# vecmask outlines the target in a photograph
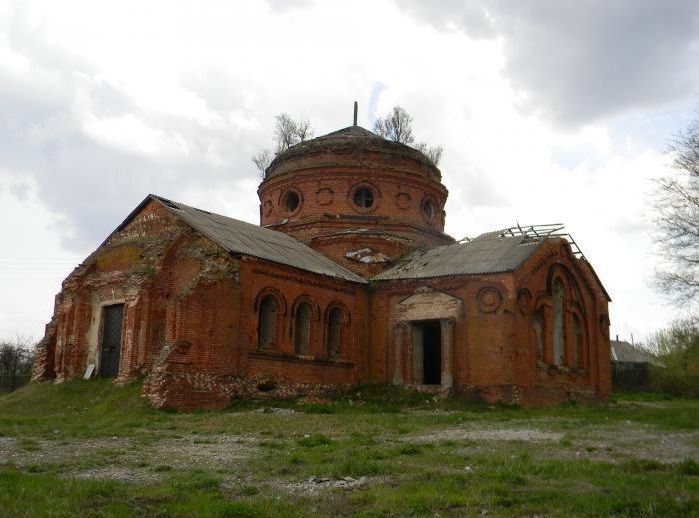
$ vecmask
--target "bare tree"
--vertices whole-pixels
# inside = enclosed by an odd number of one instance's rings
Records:
[[[657,284],[663,291],[672,293],[685,302],[696,302],[699,297],[699,119],[675,138],[670,149],[673,159],[674,175],[664,178],[659,181],[655,202],[658,250],[665,262],[656,275]]]
[[[264,178],[266,169],[269,167],[275,156],[285,151],[294,145],[307,140],[313,137],[313,130],[308,120],[304,119],[295,120],[285,112],[275,117],[275,143],[276,145],[274,153],[268,149],[264,149],[251,157],[253,163],[259,171],[262,178]]]
[[[286,150],[298,142],[297,137],[297,127],[295,122],[288,114],[283,113],[277,116],[276,115],[275,137],[277,146],[276,151],[277,154]]]
[[[412,125],[413,119],[405,109],[400,106],[394,106],[390,113],[377,119],[374,126],[374,132],[383,138],[408,145],[412,145],[416,149],[422,153],[433,165],[438,166],[443,150],[442,146],[429,146],[423,142],[413,145],[414,140]]]
[[[310,123],[307,119],[304,119],[296,121],[296,135],[300,143],[307,140],[313,138],[313,130]]]
[[[312,137],[313,131],[308,120],[295,120],[285,113],[276,116],[275,138],[277,146],[276,153],[278,154],[297,144]]]
[[[258,153],[252,156],[251,159],[259,171],[262,178],[264,178],[267,167],[270,165],[273,159],[273,153],[268,149],[263,149]]]
[[[416,145],[415,147],[418,151],[422,152],[425,156],[433,165],[438,166],[440,161],[443,150],[442,146],[428,146],[426,143],[422,142]]]
[[[408,145],[412,144],[414,140],[412,128],[412,118],[405,109],[400,106],[394,106],[390,113],[377,119],[374,126],[374,132],[383,138]]]

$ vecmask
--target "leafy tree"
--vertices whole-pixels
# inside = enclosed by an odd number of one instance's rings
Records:
[[[676,320],[668,328],[658,331],[652,335],[648,341],[648,347],[668,368],[684,374],[699,375],[699,317]]]
[[[699,296],[699,120],[698,119],[676,137],[671,145],[671,152],[675,174],[659,180],[657,197],[655,201],[658,248],[664,263],[657,273],[656,277],[659,287],[664,291],[677,296],[684,302],[696,302]]]
[[[699,397],[699,318],[694,317],[674,321],[668,328],[658,331],[649,338],[647,346],[661,362],[661,366],[651,366],[651,385],[654,390],[668,394],[679,396]]]
[[[374,126],[374,132],[385,139],[390,140],[412,146],[423,154],[430,162],[436,166],[439,164],[443,150],[442,146],[436,146],[432,147],[423,142],[414,145],[415,139],[413,135],[412,123],[413,119],[405,109],[400,106],[394,106],[391,112],[377,119]]]
[[[0,342],[0,391],[13,391],[23,385],[29,380],[31,372],[32,360],[31,348],[28,340],[18,336],[14,341],[5,340]]]

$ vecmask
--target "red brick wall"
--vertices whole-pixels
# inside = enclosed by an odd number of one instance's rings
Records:
[[[553,386],[572,393],[571,397],[580,399],[607,398],[611,390],[608,302],[606,296],[586,262],[573,256],[566,241],[562,239],[553,239],[545,241],[517,272],[516,281],[520,292],[527,291],[529,303],[520,302],[517,313],[518,335],[528,339],[521,341],[520,349],[528,349],[528,361],[519,363],[518,377],[521,386],[531,387],[532,403],[541,404],[544,400],[553,401],[550,390]],[[583,366],[576,368],[571,364],[573,340],[570,324],[565,327],[567,351],[564,364],[560,366],[553,365],[548,353],[542,361],[537,362],[531,323],[532,313],[550,297],[551,284],[554,277],[564,278],[566,286],[565,319],[569,323],[573,313],[582,311],[583,329],[586,342],[583,353]],[[546,342],[544,346],[550,350],[551,344]]]
[[[285,161],[269,174],[258,190],[262,207],[261,224],[289,234],[305,242],[342,264],[346,264],[345,252],[367,246],[394,259],[414,247],[432,247],[452,242],[451,238],[443,234],[445,214],[443,210],[448,190],[439,182],[437,169],[426,174],[425,164],[411,157],[393,153],[355,150],[351,153],[327,150],[319,154]],[[353,193],[358,186],[365,186],[374,193],[374,204],[368,209],[359,208],[353,201]],[[285,209],[284,196],[290,189],[299,195],[299,207],[291,212]],[[347,229],[364,229],[368,240],[357,234],[347,238],[343,245],[338,239]],[[358,273],[368,276],[385,264],[366,269],[353,263],[352,269]],[[421,207],[428,198],[434,207],[434,215],[429,219]],[[328,236],[335,236],[330,247],[327,241]]]
[[[356,383],[362,380],[362,367],[365,361],[366,352],[363,347],[365,341],[366,297],[361,286],[324,277],[273,264],[263,264],[253,260],[244,262],[241,269],[242,307],[240,326],[239,347],[241,354],[240,372],[249,377],[267,376],[295,383],[343,384]],[[277,339],[273,349],[262,351],[258,347],[258,324],[260,295],[271,292],[280,300],[280,308],[277,321]],[[310,349],[308,354],[299,357],[295,352],[294,333],[294,316],[299,301],[309,302],[313,308],[311,320]],[[341,307],[346,314],[346,321],[342,328],[342,337],[339,357],[333,359],[329,358],[326,347],[327,316],[331,307]]]
[[[165,355],[158,359],[143,392],[156,406],[183,408],[219,408],[226,405],[233,397],[280,397],[312,393],[361,382],[366,353],[364,347],[366,331],[365,325],[366,299],[362,287],[282,266],[250,259],[237,262],[238,276],[233,284],[227,281],[208,285],[200,285],[177,304],[175,330],[165,341],[171,345]],[[259,349],[258,324],[260,301],[265,294],[273,294],[279,301],[276,339],[271,349]],[[307,354],[297,355],[294,344],[294,312],[300,301],[310,303],[313,308],[310,332],[310,348]],[[328,357],[326,346],[326,325],[329,308],[341,307],[345,314],[341,335],[340,355],[335,358]]]
[[[374,293],[372,299],[372,354],[377,358],[385,358],[384,365],[379,361],[374,362],[375,367],[372,371],[372,382],[390,382],[393,376],[394,356],[394,342],[393,329],[398,323],[396,316],[396,307],[399,302],[406,299],[417,290],[428,286],[437,292],[443,292],[462,301],[459,312],[454,324],[454,342],[452,348],[452,371],[454,386],[463,389],[474,387],[512,383],[512,361],[514,354],[514,319],[512,313],[512,303],[509,298],[511,275],[502,274],[489,276],[463,276],[437,279],[384,282]],[[495,288],[503,294],[503,299],[497,310],[485,313],[478,305],[478,293],[485,288]],[[404,365],[402,372],[409,373],[412,366]],[[402,362],[410,362],[409,356],[403,355]]]
[[[562,239],[545,241],[516,273],[377,283],[359,285],[251,258],[235,258],[170,215],[158,202],[149,202],[126,227],[114,235],[69,276],[56,300],[55,313],[37,356],[35,379],[55,377],[60,380],[81,376],[87,365],[99,359],[102,307],[109,303],[125,304],[119,382],[124,382],[144,374],[148,376],[142,392],[156,407],[222,408],[234,397],[276,397],[315,393],[362,382],[387,383],[394,379],[396,326],[410,311],[411,297],[434,297],[428,312],[436,319],[442,309],[453,321],[451,368],[455,390],[473,392],[488,400],[540,405],[564,401],[605,399],[610,390],[608,319],[607,300],[588,265],[572,256],[568,245]],[[587,346],[583,369],[573,369],[570,365],[552,366],[548,357],[538,362],[531,313],[550,297],[552,277],[563,276],[567,285],[566,316],[578,312],[583,318]],[[279,302],[276,336],[271,350],[260,350],[258,331],[259,303],[264,294],[274,294]],[[312,305],[309,351],[301,355],[296,353],[294,315],[300,301]],[[331,359],[326,350],[327,316],[331,307],[343,308],[340,356]],[[411,383],[411,356],[406,353],[401,356],[401,376],[405,383]],[[351,241],[326,239],[326,254],[340,253]]]
[[[488,401],[501,401],[538,406],[572,400],[583,401],[606,399],[610,391],[607,299],[586,264],[571,255],[569,246],[562,240],[552,240],[544,243],[516,274],[504,274],[407,281],[389,281],[376,288],[371,297],[371,382],[385,383],[393,380],[395,361],[395,327],[399,322],[396,312],[399,303],[427,285],[436,292],[443,292],[463,301],[455,326],[451,360],[454,386],[456,390],[474,392]],[[569,366],[554,366],[549,362],[537,362],[536,342],[531,323],[532,308],[549,290],[551,271],[564,268],[578,288],[579,305],[583,307],[587,348],[584,369],[574,369]],[[411,357],[404,346],[401,359],[404,383],[410,383]],[[529,306],[517,297],[524,290],[532,294],[533,300]],[[572,342],[569,328],[566,342],[570,350]]]

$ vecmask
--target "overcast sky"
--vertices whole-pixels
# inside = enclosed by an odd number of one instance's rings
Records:
[[[612,333],[638,340],[688,310],[670,306],[650,285],[656,260],[652,252],[652,179],[671,173],[666,149],[671,138],[695,117],[699,88],[699,3],[695,0],[480,1],[372,0],[347,2],[314,0],[223,1],[15,2],[0,1],[0,338],[41,337],[62,279],[104,239],[149,192],[252,222],[258,223],[257,175],[249,156],[272,143],[274,116],[282,112],[310,120],[317,136],[351,125],[353,100],[360,102],[359,124],[371,128],[376,117],[398,103],[413,115],[417,139],[445,148],[441,168],[449,194],[446,229],[457,239],[516,224],[565,223],[610,293]]]

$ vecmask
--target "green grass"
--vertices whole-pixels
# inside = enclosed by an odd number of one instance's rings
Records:
[[[435,399],[430,395],[387,387],[360,387],[322,403],[306,404],[300,401],[236,402],[224,411],[166,412],[151,409],[140,396],[139,382],[117,388],[105,379],[55,384],[30,385],[10,395],[0,396],[0,460],[0,506],[0,516],[212,516],[462,516],[466,515],[511,516],[699,516],[699,441],[694,433],[699,429],[699,401],[690,399],[636,398],[626,395],[605,406],[592,407],[569,405],[546,410],[491,406],[466,398]],[[654,442],[628,453],[628,439],[645,430],[654,441],[657,434],[669,434],[692,454],[669,460],[656,458]],[[330,489],[308,493],[297,487],[311,480],[366,480],[354,490]],[[557,438],[539,441],[488,439],[487,431],[539,430]],[[128,473],[127,479],[114,480],[77,478],[101,470]],[[452,432],[474,429],[484,431],[485,436],[471,436]],[[229,463],[220,457],[238,448],[242,452]],[[199,448],[202,456],[184,457],[187,448]],[[270,411],[279,407],[293,409],[295,413]]]
[[[143,487],[110,481],[67,480],[46,474],[26,474],[12,468],[0,469],[0,515],[17,518],[42,516],[63,517],[88,516],[99,517],[174,516],[219,517],[299,516],[299,510],[284,502],[271,498],[263,498],[250,502],[226,498],[219,489],[220,481],[215,477],[196,471],[173,478],[166,483]]]

